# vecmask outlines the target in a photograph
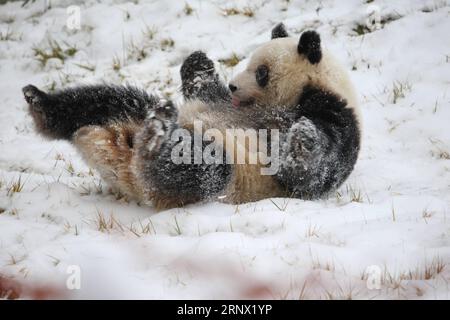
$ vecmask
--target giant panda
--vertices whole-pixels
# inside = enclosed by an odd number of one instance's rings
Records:
[[[45,93],[31,85],[24,87],[23,92],[38,131],[46,137],[69,140],[76,146],[89,165],[94,166],[111,186],[128,197],[151,205],[160,210],[213,199],[234,204],[254,201],[271,197],[294,197],[304,199],[316,199],[325,197],[341,185],[353,170],[360,148],[361,118],[356,95],[346,71],[322,45],[319,34],[314,31],[304,31],[298,39],[289,36],[284,25],[280,23],[272,31],[272,39],[254,51],[246,68],[226,85],[220,79],[214,68],[214,63],[202,52],[196,51],[185,60],[181,68],[182,91],[185,101],[177,109],[171,101],[163,101],[137,88],[103,85],[74,87],[53,93]],[[230,159],[243,152],[246,160],[251,152],[257,153],[262,150],[251,150],[247,143],[225,143],[235,137],[229,137],[227,129],[269,129],[278,131],[278,167],[274,174],[262,174],[262,169],[268,165],[259,161],[255,163],[230,163]],[[172,152],[180,146],[203,151],[212,144],[220,145],[215,157],[224,160],[212,163],[198,162],[174,163]],[[173,133],[180,129],[192,134],[196,132],[195,122],[203,124],[201,130],[214,129],[223,134],[226,141],[203,141],[195,146],[191,137],[173,140]],[[268,144],[266,152],[274,152]]]

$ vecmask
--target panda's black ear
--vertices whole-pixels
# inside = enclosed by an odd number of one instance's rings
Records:
[[[271,38],[272,39],[288,37],[288,33],[287,32],[284,24],[283,23],[279,23],[272,29]]]
[[[320,37],[318,33],[314,31],[306,31],[301,35],[298,46],[298,50],[299,54],[304,54],[312,64],[319,63],[322,57],[321,42]]]

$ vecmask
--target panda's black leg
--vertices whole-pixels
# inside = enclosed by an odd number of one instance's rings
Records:
[[[352,171],[356,161],[360,147],[360,135],[358,121],[352,109],[348,107],[345,100],[321,88],[305,87],[299,101],[296,111],[295,121],[290,127],[282,144],[280,167],[277,177],[296,197],[311,199],[319,198],[328,194],[340,186]]]
[[[70,140],[75,132],[83,126],[92,125],[103,125],[115,121],[143,121],[149,109],[153,108],[157,104],[158,99],[142,90],[132,87],[107,85],[81,86],[62,90],[51,93],[45,93],[32,85],[28,85],[22,89],[25,99],[29,105],[29,111],[34,120],[37,128],[40,133],[50,138]]]
[[[207,102],[229,102],[231,99],[230,93],[227,86],[220,80],[219,76],[215,70],[213,61],[208,58],[205,53],[199,51],[195,51],[188,57],[186,59],[183,63],[180,71],[182,83],[182,92],[185,99],[198,99]]]
[[[318,198],[322,193],[326,178],[326,168],[323,168],[323,158],[328,154],[328,140],[321,130],[316,127],[312,121],[302,116],[296,123],[294,123],[284,137],[283,143],[281,143],[280,164],[277,174],[277,178],[287,189],[291,196],[308,199]]]
[[[179,136],[176,107],[170,102],[161,105],[149,113],[141,130],[137,135],[135,141],[136,153],[136,169],[138,180],[155,207],[160,209],[180,206],[210,198],[219,193],[225,188],[231,174],[231,168],[225,164],[207,164],[203,162],[195,164],[194,159],[195,152],[203,152],[205,145],[201,145],[198,149],[194,146],[192,134]],[[188,157],[180,161],[180,152],[173,152],[175,147],[178,151],[182,149],[188,152]]]

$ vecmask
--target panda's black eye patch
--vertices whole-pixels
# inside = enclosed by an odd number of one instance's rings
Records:
[[[269,78],[269,68],[265,65],[259,65],[256,70],[256,80],[258,84],[260,87],[264,87],[267,85]]]

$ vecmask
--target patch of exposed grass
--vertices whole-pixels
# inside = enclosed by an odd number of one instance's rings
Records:
[[[74,45],[70,45],[66,42],[62,42],[62,44],[54,40],[48,39],[48,46],[44,47],[33,47],[32,49],[34,53],[36,60],[38,60],[42,66],[45,66],[50,59],[59,59],[63,64],[66,59],[74,56],[78,51],[78,50]]]
[[[241,59],[236,53],[232,53],[232,54],[229,58],[219,59],[218,61],[227,67],[233,67],[237,65],[241,60]]]
[[[354,37],[355,36],[361,36],[375,31],[379,29],[383,29],[386,25],[403,17],[399,14],[394,12],[395,13],[388,14],[383,17],[379,19],[374,19],[369,22],[365,22],[363,23],[359,22],[355,24],[355,25],[352,29]]]
[[[0,31],[0,41],[17,41],[21,40],[21,35],[14,33],[12,29],[8,26],[5,31]]]
[[[120,71],[122,67],[122,63],[119,57],[118,56],[114,56],[112,62],[112,69],[117,72],[119,72]]]
[[[174,230],[177,235],[181,235],[182,233],[182,231],[179,224],[176,216],[174,216],[175,226],[174,225]]]
[[[19,178],[16,180],[11,181],[7,188],[7,194],[8,196],[12,196],[13,194],[22,192],[23,189],[25,185],[26,181],[22,181],[22,177],[20,175]]]
[[[59,265],[61,263],[61,259],[58,258],[48,254],[46,255],[51,259],[52,263],[55,267]]]
[[[95,72],[96,68],[96,66],[87,62],[88,63],[75,63],[73,64],[80,68],[91,72]]]
[[[66,164],[66,168],[65,168],[68,173],[72,176],[75,174],[75,169],[71,161],[68,161]]]
[[[151,219],[148,219],[149,222],[145,225],[144,225],[141,223],[140,222],[141,228],[141,233],[145,234],[149,234],[151,233],[156,234],[156,230],[154,225]]]
[[[155,37],[158,31],[156,27],[154,26],[150,27],[146,25],[145,29],[142,32],[145,38],[149,40],[154,40]]]
[[[393,83],[392,90],[392,97],[391,101],[394,105],[395,104],[401,99],[405,98],[407,92],[410,92],[412,87],[410,83],[405,81],[405,82],[396,81]]]
[[[131,41],[128,47],[128,59],[134,60],[138,61],[138,62],[143,60],[148,57],[149,52],[148,54],[147,48],[143,45],[141,45],[139,46],[132,41]]]
[[[335,263],[332,261],[328,261],[322,262],[317,258],[312,260],[312,268],[315,269],[325,270],[326,271],[333,272],[336,270]]]
[[[6,264],[11,266],[16,265],[25,260],[26,256],[18,257],[14,256],[13,254],[9,254],[10,258],[9,257],[9,262]]]
[[[92,193],[97,194],[102,194],[103,192],[103,188],[102,181],[103,180],[99,179],[96,184],[95,182],[86,186],[82,184],[83,185],[80,185],[81,190],[82,188],[81,195],[85,195],[84,196],[92,194]],[[93,185],[93,187],[90,186]]]
[[[447,1],[443,0],[439,0],[441,1],[435,1],[431,2],[424,6],[421,10],[421,12],[426,13],[430,13],[438,10],[447,6]]]
[[[110,231],[115,230],[123,232],[124,230],[123,226],[122,225],[119,221],[115,219],[113,214],[112,213],[109,217],[105,217],[105,216],[101,210],[97,209],[97,216],[95,221],[96,225],[98,231],[103,232],[109,233]]]
[[[431,151],[431,154],[434,158],[444,160],[450,160],[450,152],[448,148],[443,141],[440,140],[435,138],[429,138],[430,143],[432,144],[433,148]]]
[[[436,154],[435,152],[435,157],[439,159],[441,159],[450,160],[450,153],[448,151],[444,150],[439,150]]]
[[[362,24],[358,23],[352,30],[357,36],[360,36],[371,32],[373,31],[369,28],[368,28],[366,24]]]
[[[355,296],[359,295],[359,291],[355,291],[355,290],[350,284],[348,288],[346,288],[342,287],[341,285],[337,284],[337,288],[332,291],[323,288],[325,296],[324,298],[328,300],[353,300]]]
[[[249,6],[244,6],[246,7],[240,8],[235,7],[221,8],[221,11],[222,15],[227,16],[229,16],[242,15],[250,18],[255,16],[255,9]]]
[[[436,256],[438,257],[433,258],[431,262],[429,263],[425,263],[423,267],[422,268],[418,267],[413,273],[408,274],[407,280],[408,279],[423,279],[428,280],[434,278],[443,272],[443,271],[446,267],[446,264],[440,257]]]
[[[174,40],[170,38],[165,38],[160,41],[160,46],[162,51],[167,51],[173,48],[175,44]]]
[[[356,202],[360,203],[364,202],[363,200],[363,196],[361,190],[362,189],[357,189],[351,185],[346,185],[346,190],[348,195],[349,195],[351,203],[352,202]]]
[[[77,224],[73,225],[73,226],[68,222],[67,221],[64,225],[64,228],[66,233],[70,233],[73,231],[71,231],[73,228],[74,235],[77,236],[80,234],[78,228]]]
[[[269,199],[276,208],[280,211],[285,212],[289,203],[290,198],[286,199],[283,199],[283,203],[280,205],[276,203],[273,199]]]
[[[137,227],[135,223],[131,223],[129,227],[127,227],[128,232],[129,231],[136,236],[139,237],[150,234],[156,234],[156,230],[150,218],[148,223],[144,225],[140,219]]]
[[[339,203],[349,203],[353,202],[360,203],[365,203],[363,202],[371,203],[371,200],[367,193],[363,192],[362,188],[358,188],[349,184],[345,184],[345,192],[343,191],[336,191],[335,193],[336,201]]]
[[[190,4],[186,2],[184,7],[183,10],[184,14],[188,16],[193,14],[195,10],[190,5]]]
[[[381,277],[381,282],[383,285],[393,289],[397,289],[402,288],[402,281],[423,280],[429,280],[434,279],[441,275],[445,268],[447,268],[447,264],[438,256],[436,256],[430,261],[422,263],[413,269],[405,271],[395,272],[391,272],[385,267]]]

